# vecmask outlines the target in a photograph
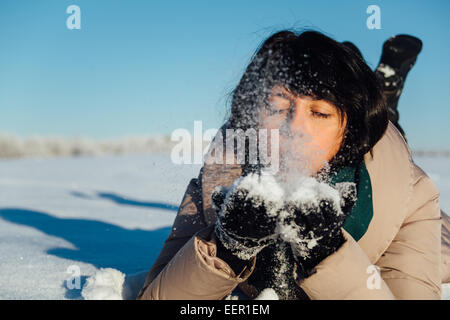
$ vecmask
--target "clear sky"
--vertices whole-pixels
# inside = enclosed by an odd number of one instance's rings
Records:
[[[35,135],[79,136],[97,138],[113,138],[129,135],[146,135],[171,133],[176,128],[193,129],[193,120],[203,120],[203,130],[220,127],[224,119],[228,92],[234,88],[251,56],[260,43],[273,32],[286,28],[312,28],[324,32],[338,41],[350,40],[359,47],[369,65],[374,69],[378,63],[383,42],[392,35],[406,32],[423,39],[424,47],[414,68],[410,73],[399,106],[400,120],[412,148],[429,149],[450,149],[450,20],[450,1],[348,1],[254,0],[201,1],[73,0],[0,0],[0,131],[24,137]],[[70,30],[66,27],[67,7],[74,4],[81,8],[81,30]],[[381,30],[369,30],[366,25],[368,5],[377,4],[381,10]]]

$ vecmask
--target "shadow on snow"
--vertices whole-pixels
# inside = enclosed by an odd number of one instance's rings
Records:
[[[96,195],[100,198],[109,200],[115,202],[116,204],[150,208],[161,209],[177,212],[178,210],[178,206],[166,203],[154,202],[148,202],[135,200],[109,192],[97,192]],[[74,191],[70,194],[76,197],[87,199],[93,199],[93,197],[77,191]]]
[[[1,208],[0,213],[0,218],[9,222],[34,228],[48,235],[61,238],[71,243],[77,249],[61,248],[49,248],[46,253],[62,258],[91,264],[98,268],[115,268],[127,274],[145,270],[149,270],[160,251],[165,240],[169,234],[171,228],[167,227],[151,230],[134,229],[130,230],[105,222],[87,219],[65,218],[56,217],[44,212],[18,208]],[[80,291],[67,290],[66,298],[73,299],[79,298]],[[83,283],[86,277],[82,277]]]

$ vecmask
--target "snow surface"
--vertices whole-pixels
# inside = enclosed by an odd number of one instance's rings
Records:
[[[279,300],[279,298],[274,289],[270,288],[266,288],[254,299],[257,300]]]
[[[156,258],[169,232],[189,180],[197,176],[200,169],[200,165],[176,165],[171,163],[168,154],[152,155],[135,155],[42,159],[14,159],[0,160],[0,299],[83,299],[82,294],[88,298],[98,298],[100,293],[91,290],[100,288],[103,295],[115,298],[120,291],[120,284],[123,278],[122,298],[132,298],[140,287],[148,270]],[[441,191],[441,208],[450,213],[450,168],[448,158],[416,158],[416,162],[426,171]],[[80,270],[80,286],[73,288],[73,271]],[[445,286],[446,298],[450,299],[450,288]]]
[[[85,300],[123,300],[123,288],[125,277],[123,273],[115,269],[109,268],[102,268],[92,276],[88,278],[82,290],[82,295]]]
[[[119,139],[107,140],[95,140],[87,138],[73,138],[55,137],[35,136],[28,138],[22,138],[5,134],[0,132],[0,158],[42,157],[65,156],[98,155],[112,155],[136,153],[151,153],[170,152],[176,143],[172,142],[169,135],[162,135],[150,137],[140,136],[130,136]]]
[[[86,283],[86,279],[101,268],[114,268],[129,276],[150,269],[170,231],[176,213],[190,179],[198,176],[200,165],[173,165],[168,155],[146,155],[134,156],[115,156],[42,159],[0,160],[0,299],[81,299],[81,289]],[[74,274],[69,272],[71,265],[80,267],[81,288],[67,289],[67,280]]]

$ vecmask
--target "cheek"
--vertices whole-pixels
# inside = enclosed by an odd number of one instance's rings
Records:
[[[309,141],[305,145],[308,150],[314,171],[318,171],[326,162],[330,161],[333,157],[339,150],[342,139],[341,129],[337,126],[329,125],[330,126],[325,126],[316,130],[312,130],[309,136]]]
[[[274,129],[279,129],[283,122],[281,117],[273,116],[269,116],[264,112],[262,112],[259,120],[260,124],[260,127],[263,129],[269,129],[267,130]]]
[[[312,143],[315,145],[326,154],[330,154],[334,152],[338,143],[337,134],[335,133],[331,134],[327,134],[327,132],[322,133],[322,134],[312,137]]]

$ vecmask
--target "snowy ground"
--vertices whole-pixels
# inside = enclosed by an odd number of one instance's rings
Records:
[[[111,267],[128,274],[150,268],[170,230],[176,212],[190,178],[197,175],[200,167],[187,165],[178,166],[172,165],[167,155],[128,156],[114,157],[59,158],[44,160],[21,159],[0,161],[0,299],[72,299],[80,297],[80,290],[68,290],[65,286],[65,280],[72,275],[66,271],[72,264],[80,267],[82,283],[99,268]]]
[[[160,250],[163,242],[167,236],[186,187],[190,179],[198,175],[199,165],[175,165],[171,163],[168,155],[155,155],[35,159],[0,160],[0,299],[81,299],[81,289],[68,289],[66,280],[73,274],[67,271],[80,269],[81,287],[85,284],[87,278],[101,268],[115,268],[128,275],[149,269]],[[428,173],[441,191],[441,208],[450,213],[450,160],[446,158],[417,158],[416,162]]]

